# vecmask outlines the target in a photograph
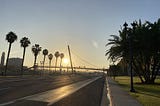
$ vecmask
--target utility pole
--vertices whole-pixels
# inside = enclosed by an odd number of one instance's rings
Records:
[[[71,68],[72,70],[72,74],[74,72],[73,69],[72,61],[71,57],[70,48],[68,44],[68,49],[70,61]]]

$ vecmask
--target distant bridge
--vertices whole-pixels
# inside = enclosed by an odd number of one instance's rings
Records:
[[[81,69],[90,70],[96,70],[103,71],[107,71],[109,69],[101,68],[94,68],[84,67],[86,66],[82,67],[81,66],[77,67],[73,67],[73,69]],[[56,66],[58,67],[53,66],[49,67],[50,66],[44,66],[44,68],[52,68],[61,69],[59,68],[65,69],[63,68],[68,69],[72,69],[71,67],[62,67]],[[43,66],[38,66],[38,68],[43,68]]]
[[[27,69],[39,68],[42,69],[47,69],[45,68],[50,69],[54,69],[52,68],[57,69],[72,69],[70,70],[75,71],[75,69],[78,69],[91,70],[106,71],[109,69],[101,68],[94,68],[82,66],[78,66],[77,68],[77,66],[73,66],[72,62],[71,53],[71,51],[69,45],[68,46],[68,50],[70,62],[70,66],[65,66],[67,67],[61,66],[62,67],[58,66],[49,66],[51,67],[47,66],[43,66],[44,64],[43,63],[40,65],[36,64],[34,68],[34,66]],[[89,62],[85,59],[74,53],[72,52],[74,54],[75,54],[75,56],[79,58],[80,60],[89,65],[93,67],[98,67],[94,65]]]

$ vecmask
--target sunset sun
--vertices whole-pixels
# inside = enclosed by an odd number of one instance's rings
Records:
[[[63,61],[64,65],[68,65],[69,64],[69,60],[66,58],[64,58]]]

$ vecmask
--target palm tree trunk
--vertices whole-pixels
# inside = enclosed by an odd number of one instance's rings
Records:
[[[23,55],[21,67],[21,75],[23,75],[23,66],[25,55],[26,48],[24,46]]]
[[[8,61],[10,53],[11,48],[11,44],[13,43],[9,43],[9,46],[7,58],[6,62],[5,71],[4,75],[6,76],[8,65]]]
[[[55,68],[55,73],[56,71],[57,63],[57,59],[56,57]]]
[[[34,70],[35,72],[36,64],[37,56],[35,56],[34,63]]]
[[[46,55],[44,55],[43,64],[43,72],[44,70],[45,58]]]
[[[51,60],[49,60],[49,70],[50,72],[51,64]]]
[[[62,65],[62,60],[61,58],[60,65],[60,74],[62,70],[61,63]]]
[[[45,63],[45,59],[46,55],[44,55],[43,64],[43,74],[45,74],[44,67]]]

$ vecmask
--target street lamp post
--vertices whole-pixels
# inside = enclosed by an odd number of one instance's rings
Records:
[[[125,33],[129,38],[129,56],[130,60],[129,64],[130,74],[130,92],[135,92],[133,84],[133,73],[132,69],[133,57],[132,43],[132,34],[128,33],[127,32],[127,27],[128,25],[125,21],[125,24],[123,25],[125,29]],[[133,32],[134,34],[136,24],[134,23],[130,24],[133,26]]]

